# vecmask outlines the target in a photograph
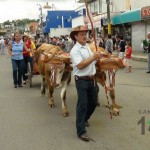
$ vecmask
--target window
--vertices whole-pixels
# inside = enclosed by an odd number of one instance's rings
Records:
[[[98,13],[98,1],[96,1],[95,4],[95,13]]]
[[[102,0],[98,0],[99,6],[99,11],[97,12],[102,13]]]
[[[89,3],[90,9],[90,11],[94,14],[100,13],[102,10],[102,0],[100,0],[94,1],[96,0],[92,1]]]

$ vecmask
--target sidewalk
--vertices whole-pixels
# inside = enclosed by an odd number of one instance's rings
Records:
[[[147,57],[148,59],[147,53],[144,53],[140,51],[133,51],[132,54],[132,59],[138,61],[148,62],[147,61]],[[113,54],[117,54],[117,52],[115,51],[113,51]]]
[[[140,51],[141,52],[137,51],[133,51],[132,55],[132,59],[135,60],[140,61],[147,62],[147,57],[148,59],[147,53],[144,53]]]

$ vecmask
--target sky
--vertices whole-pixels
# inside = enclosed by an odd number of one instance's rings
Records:
[[[32,19],[38,19],[40,14],[39,6],[36,4],[40,4],[43,7],[46,3],[47,1],[49,5],[52,6],[52,3],[55,6],[56,10],[72,10],[77,6],[80,4],[76,3],[76,0],[0,0],[0,23],[4,23],[3,22],[8,20],[10,21],[14,20],[27,18]],[[43,9],[43,14],[47,15],[46,14],[46,10]]]

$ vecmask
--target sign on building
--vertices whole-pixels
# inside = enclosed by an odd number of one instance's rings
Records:
[[[143,19],[150,18],[150,6],[145,7],[141,8],[141,18]]]

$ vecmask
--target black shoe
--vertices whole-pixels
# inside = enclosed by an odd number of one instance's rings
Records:
[[[149,71],[145,73],[150,73],[150,71]]]
[[[17,85],[14,85],[14,88],[17,88]]]
[[[89,142],[90,139],[89,138],[87,134],[85,133],[83,134],[79,137],[80,139],[80,140],[84,141]]]
[[[86,127],[89,127],[90,126],[88,121],[86,121],[85,124]]]
[[[18,85],[20,87],[24,87],[22,85]]]

